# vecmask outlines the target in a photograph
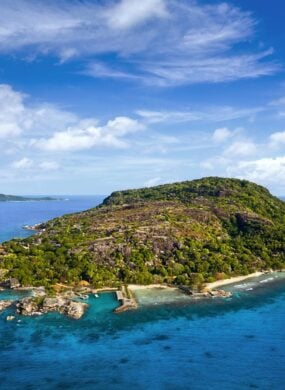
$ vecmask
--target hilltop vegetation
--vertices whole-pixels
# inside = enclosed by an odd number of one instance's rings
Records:
[[[102,205],[90,210],[54,219],[45,224],[43,231],[36,235],[23,240],[13,240],[4,244],[0,250],[0,267],[9,270],[9,274],[27,285],[52,285],[57,282],[76,284],[83,280],[87,281],[97,287],[108,286],[115,286],[121,283],[139,283],[144,284],[162,282],[195,286],[227,276],[246,274],[258,270],[272,268],[276,269],[285,268],[285,203],[272,195],[265,188],[243,180],[210,177],[202,179],[141,189],[115,192],[105,199]]]

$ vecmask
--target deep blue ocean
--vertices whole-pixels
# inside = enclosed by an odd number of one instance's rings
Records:
[[[88,299],[89,309],[81,320],[71,320],[55,313],[35,318],[18,317],[13,321],[6,321],[6,316],[13,312],[9,309],[0,315],[0,389],[140,389],[241,390],[246,389],[285,390],[285,274],[275,274],[229,287],[234,294],[231,298],[196,301],[174,298],[170,304],[159,304],[154,290],[152,298],[137,310],[117,315],[112,310],[118,305],[113,293],[101,293],[98,299],[92,296]],[[94,206],[101,199],[93,198],[77,198],[64,202],[38,202],[0,204],[0,228],[1,240],[26,234],[20,227],[24,224],[36,223],[61,214]],[[0,299],[7,299],[13,293],[1,292]]]
[[[14,202],[0,202],[0,243],[7,240],[17,237],[27,237],[32,234],[32,232],[21,228],[25,225],[32,225],[38,223],[43,222],[61,215],[84,210],[94,207],[100,203],[101,203],[105,196],[101,196],[59,196],[61,200],[49,201],[36,201]]]

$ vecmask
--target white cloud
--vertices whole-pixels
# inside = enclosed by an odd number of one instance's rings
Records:
[[[28,97],[25,95],[12,89],[9,85],[0,85],[0,138],[9,146],[2,152],[8,154],[15,153],[20,150],[31,147],[37,148],[47,152],[54,151],[71,151],[89,149],[95,146],[99,146],[120,148],[124,148],[128,146],[128,138],[133,133],[144,129],[144,125],[137,120],[128,117],[120,116],[108,121],[104,126],[99,126],[98,120],[94,118],[86,119],[81,119],[71,112],[65,111],[46,103],[42,103],[36,106],[28,104]],[[32,164],[32,162],[24,159],[14,163],[14,168],[26,168]],[[50,168],[56,169],[55,165],[42,163],[42,169]]]
[[[30,158],[24,157],[19,160],[15,161],[11,164],[12,168],[17,169],[15,170],[25,171],[29,170],[38,171],[42,170],[43,171],[54,171],[59,169],[59,165],[57,162],[53,161],[48,161],[36,162]]]
[[[253,142],[249,140],[245,140],[243,141],[236,141],[231,144],[224,152],[224,155],[229,157],[238,156],[252,156],[256,154],[257,148],[254,142]]]
[[[200,119],[201,119],[201,113],[192,111],[194,112],[188,111],[190,112],[168,111],[156,111],[146,110],[140,109],[142,110],[137,110],[137,114],[143,118],[146,122],[151,123],[155,123],[168,122],[172,123],[187,122],[196,121]]]
[[[106,10],[105,15],[107,19],[107,23],[111,29],[128,29],[138,25],[145,22],[150,19],[155,18],[162,18],[167,17],[168,14],[166,10],[165,0],[122,0],[112,7]]]
[[[279,146],[285,145],[285,131],[280,131],[282,132],[276,132],[271,134],[269,138],[270,142],[270,146],[276,148],[281,147]]]
[[[15,52],[27,48],[42,55],[56,54],[64,62],[73,58],[87,56],[91,61],[84,72],[95,77],[107,77],[140,80],[150,85],[167,86],[206,82],[214,83],[273,74],[279,69],[278,65],[265,58],[274,52],[270,50],[262,52],[249,52],[240,47],[238,55],[233,55],[234,45],[242,43],[253,42],[256,22],[251,14],[226,3],[214,4],[207,4],[203,2],[183,0],[121,0],[102,2],[55,0],[45,2],[38,0],[2,0],[0,18],[0,52],[6,53]],[[113,69],[103,63],[98,63],[98,57],[102,54],[116,55],[118,68]]]
[[[102,63],[93,61],[92,63],[88,64],[88,65],[82,73],[96,78],[102,77],[103,78],[108,78],[132,80],[144,80],[144,78],[138,75],[132,74],[126,71],[118,69],[113,69]]]
[[[285,181],[285,156],[280,156],[275,158],[268,157],[252,161],[242,161],[238,163],[234,166],[228,167],[228,174],[248,179],[253,181],[266,183],[270,183],[270,182],[278,184]]]
[[[212,137],[213,141],[217,143],[221,143],[227,140],[232,134],[232,133],[228,128],[224,127],[223,128],[219,128],[215,130]]]
[[[47,151],[75,151],[79,150],[90,149],[96,146],[100,146],[120,148],[124,148],[128,146],[127,140],[124,138],[125,136],[143,129],[145,127],[136,120],[126,117],[117,117],[113,120],[108,121],[105,126],[97,126],[97,123],[92,120],[83,120],[78,122],[75,126],[69,127],[63,131],[54,133],[52,137],[38,140],[33,140],[32,145],[40,149]]]
[[[268,62],[260,61],[273,53],[269,50],[259,54],[247,54],[236,56],[232,55],[208,56],[204,56],[196,58],[189,54],[188,57],[179,58],[171,61],[167,60],[163,62],[147,63],[143,63],[143,69],[152,75],[146,82],[150,84],[155,84],[162,87],[181,85],[185,84],[208,83],[216,83],[233,81],[238,79],[255,78],[275,73],[279,68],[276,64]]]
[[[12,167],[18,169],[22,170],[30,169],[34,164],[33,160],[25,157],[21,159],[12,163]]]
[[[14,90],[10,85],[0,84],[0,139],[4,139],[9,140],[18,136],[26,134],[30,131],[34,135],[56,130],[58,127],[65,126],[77,120],[77,117],[73,114],[59,109],[51,105],[45,104],[40,104],[36,106],[32,106],[27,103],[28,96],[20,92]]]
[[[138,121],[127,117],[118,117],[107,122],[106,126],[98,126],[98,119],[81,119],[72,113],[57,108],[51,105],[45,103],[35,106],[29,105],[27,102],[28,97],[25,95],[12,89],[10,85],[0,85],[0,138],[5,139],[6,142],[11,141],[11,137],[23,137],[14,142],[14,147],[23,148],[29,146],[36,146],[42,150],[53,151],[79,150],[92,148],[93,146],[126,147],[127,143],[125,136],[137,131],[141,130],[145,127]],[[30,142],[27,141],[28,137],[33,137]],[[23,164],[28,162],[23,160]]]
[[[14,92],[12,88],[8,85],[2,84],[0,87],[0,138],[13,137],[18,135],[22,132],[22,128],[27,126],[24,115],[25,109],[23,103],[24,95],[20,93]]]
[[[263,107],[243,108],[238,108],[227,106],[219,106],[215,107],[207,107],[202,110],[176,111],[157,111],[147,110],[143,109],[137,110],[137,114],[144,119],[147,123],[163,123],[161,122],[176,123],[191,122],[200,121],[219,122],[233,120],[243,118],[250,118],[260,112],[263,111]]]

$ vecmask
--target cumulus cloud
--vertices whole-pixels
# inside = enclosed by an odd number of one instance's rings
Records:
[[[278,65],[266,58],[274,52],[270,49],[262,52],[252,50],[256,21],[250,13],[225,3],[208,4],[200,1],[174,0],[118,0],[103,2],[56,0],[45,2],[38,0],[2,0],[0,19],[0,52],[7,53],[15,52],[28,48],[41,55],[56,54],[62,63],[75,57],[89,59],[90,63],[86,68],[86,74],[96,77],[107,77],[140,80],[146,84],[160,86],[173,86],[185,84],[205,82],[214,83],[273,74],[280,69]],[[113,69],[105,64],[98,63],[98,56],[104,54],[116,55],[119,68]],[[240,45],[251,41],[250,52]],[[233,48],[239,43],[239,54],[233,55]]]
[[[22,149],[26,147],[34,147],[46,151],[72,151],[88,149],[97,146],[123,148],[128,147],[128,141],[126,138],[135,132],[144,129],[144,125],[137,120],[122,116],[109,121],[103,126],[99,126],[98,120],[94,118],[86,119],[82,119],[70,112],[58,108],[52,105],[46,103],[42,103],[36,106],[31,105],[27,102],[28,97],[20,92],[13,90],[11,86],[7,85],[0,85],[0,138],[7,142],[11,142],[11,138],[15,139],[12,150]],[[14,168],[26,168],[32,163],[25,158],[15,163]]]
[[[102,146],[120,148],[124,148],[128,146],[127,140],[124,139],[125,136],[143,129],[145,127],[136,120],[126,117],[116,117],[115,119],[108,121],[105,126],[97,126],[97,123],[92,120],[82,120],[75,126],[69,127],[65,130],[54,134],[49,138],[44,138],[37,140],[33,140],[32,145],[40,149],[47,151],[73,151],[89,149],[98,146]]]
[[[270,182],[277,183],[284,182],[285,178],[285,156],[278,156],[280,157],[273,158],[269,157],[251,161],[242,161],[238,163],[234,166],[228,167],[228,174],[248,179],[257,182],[263,182],[267,183]]]
[[[18,135],[22,132],[22,127],[27,127],[27,123],[25,117],[25,109],[23,104],[24,94],[14,92],[12,88],[8,85],[2,84],[0,87],[0,138],[13,137]]]
[[[229,157],[236,156],[242,156],[240,157],[247,156],[252,156],[256,154],[257,148],[254,142],[253,142],[249,140],[246,140],[242,141],[237,141],[233,142],[230,146],[225,149],[224,154],[224,155]]]
[[[77,117],[73,114],[57,108],[51,105],[45,103],[35,106],[27,104],[28,96],[18,91],[15,91],[10,85],[0,84],[0,139],[11,139],[26,133],[30,132],[34,134],[47,132],[55,130],[59,126],[65,126],[77,120]]]
[[[12,163],[12,167],[18,169],[28,169],[32,167],[34,163],[31,159],[25,157],[21,159]]]
[[[279,146],[285,145],[285,131],[279,131],[281,132],[276,132],[271,134],[269,138],[270,140],[270,146],[276,148],[281,147]]]
[[[219,143],[226,141],[232,134],[232,133],[228,128],[224,127],[223,128],[219,128],[214,131],[212,138],[214,142]]]

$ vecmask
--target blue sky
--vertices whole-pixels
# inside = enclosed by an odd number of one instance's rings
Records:
[[[276,195],[285,195],[285,33],[283,17],[285,9],[284,1],[234,0],[226,2],[209,0],[49,0],[2,0],[0,16],[0,168],[1,192],[19,194],[107,194],[113,190],[146,186],[207,176],[220,176],[246,178],[266,186]]]

